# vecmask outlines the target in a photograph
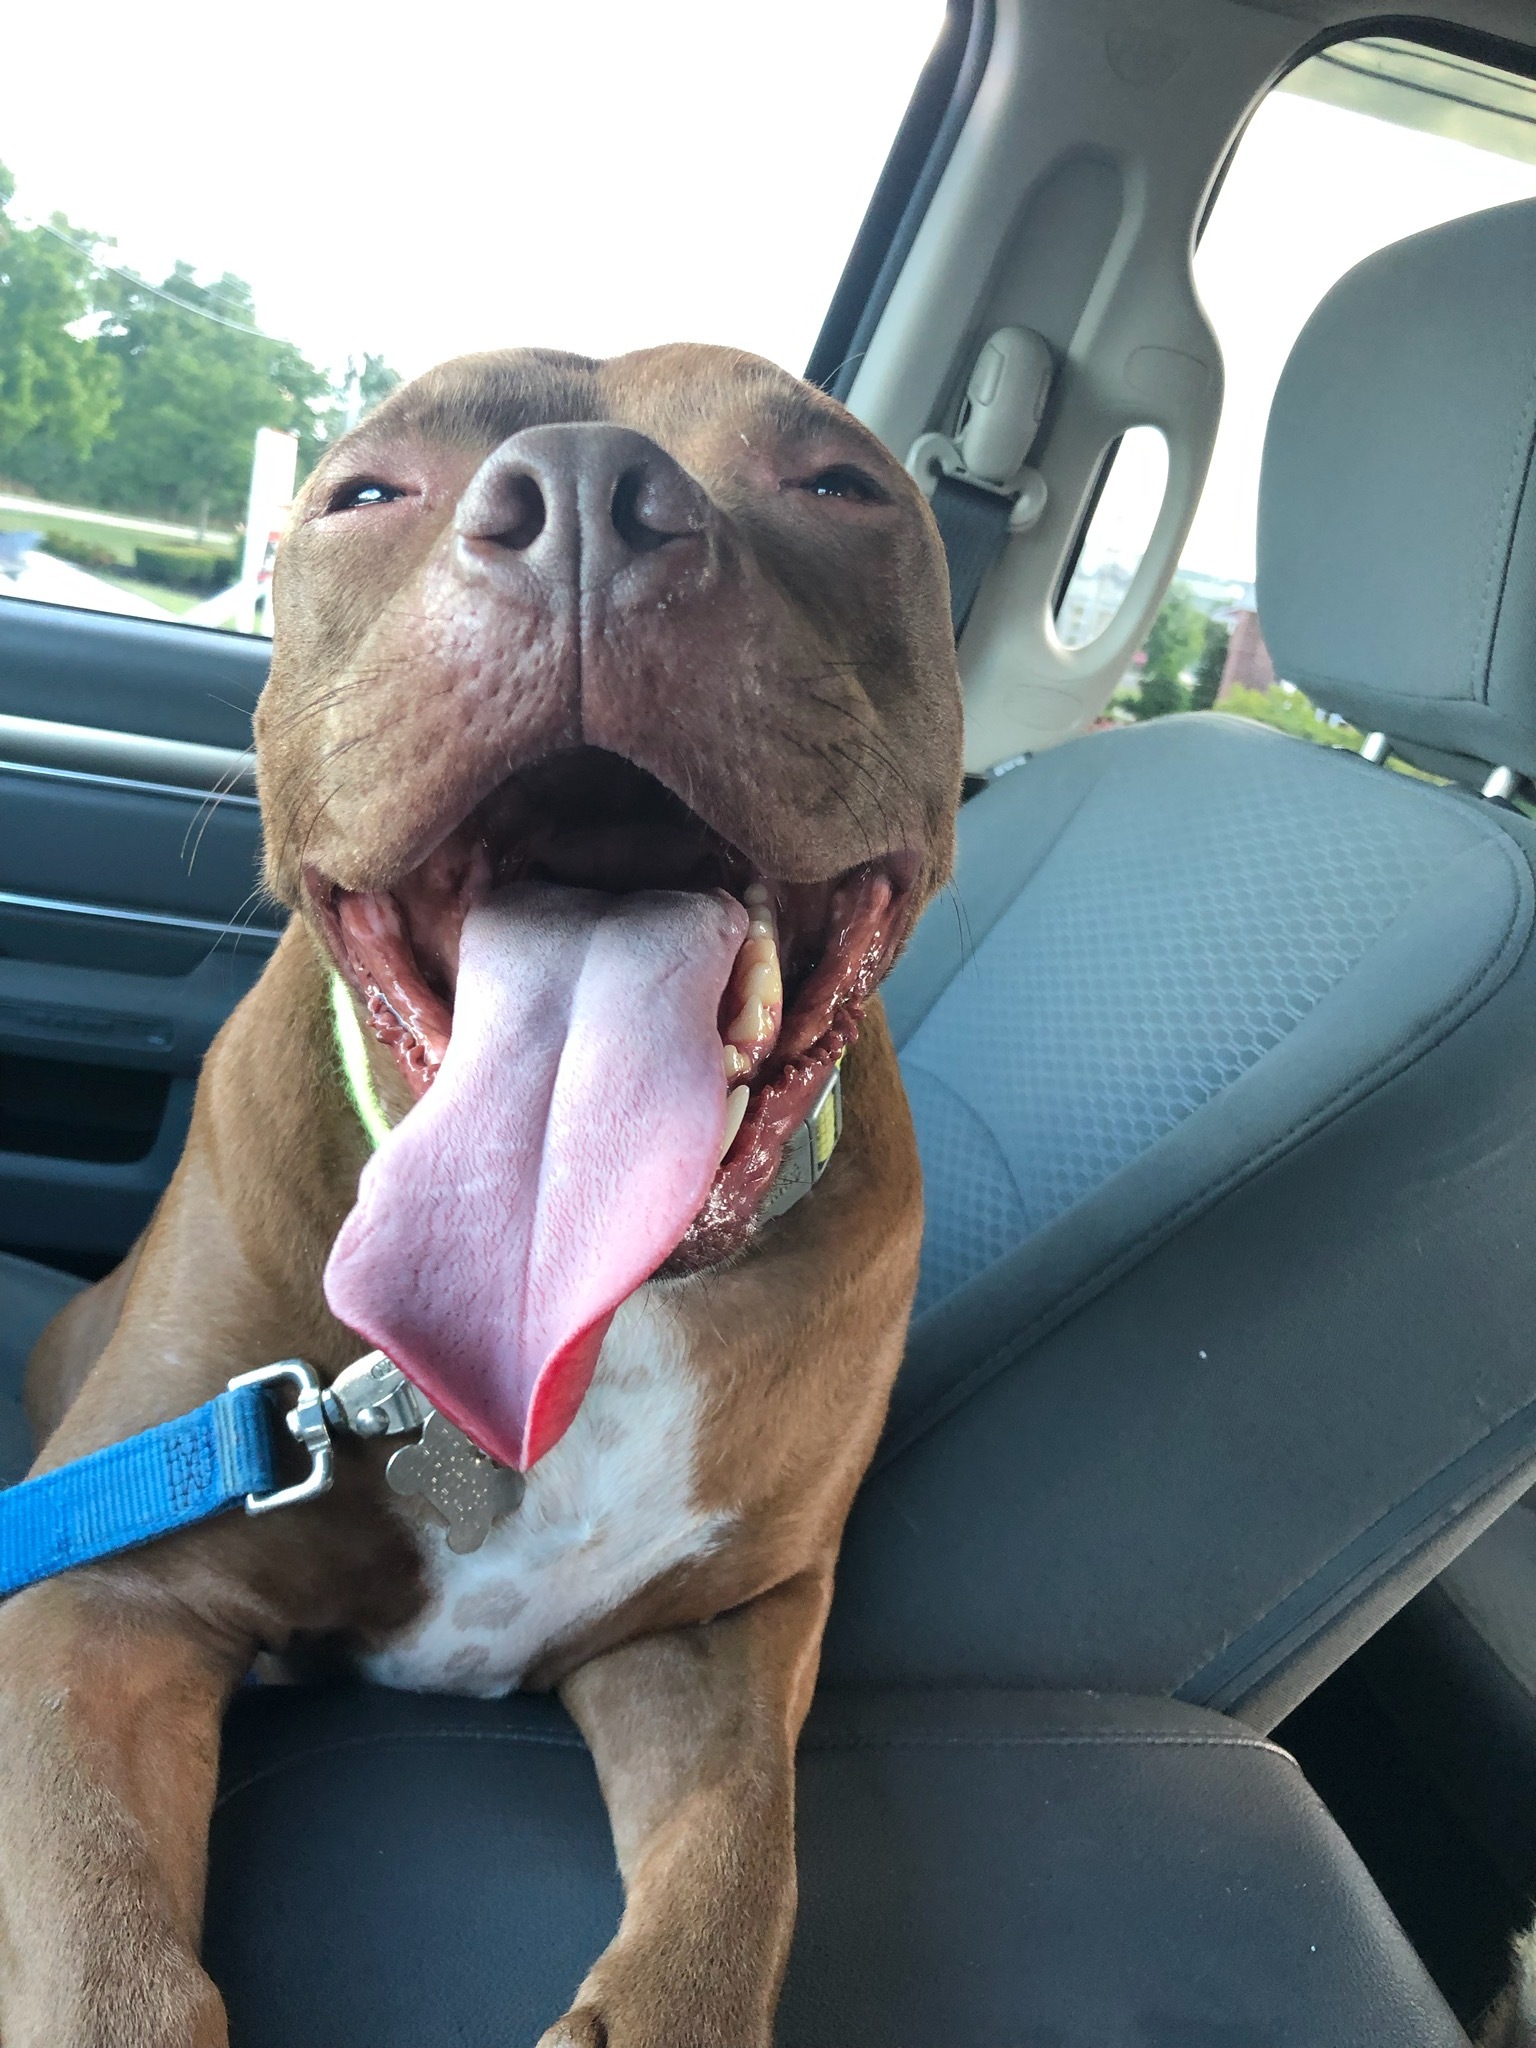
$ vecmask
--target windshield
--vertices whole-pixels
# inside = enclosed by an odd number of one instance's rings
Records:
[[[6,24],[0,96],[0,593],[250,629],[265,624],[260,565],[296,476],[397,379],[466,351],[531,343],[602,356],[678,338],[738,345],[801,369],[943,13],[941,0],[776,0],[773,9],[723,7],[718,0],[584,0],[556,7],[460,0],[412,14],[406,34],[337,0],[279,3],[257,13],[167,5],[153,14],[87,5],[60,52],[60,19],[45,9],[15,10]]]

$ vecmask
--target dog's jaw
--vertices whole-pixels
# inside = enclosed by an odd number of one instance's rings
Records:
[[[720,1083],[725,1099],[724,1147],[708,1195],[666,1265],[676,1275],[733,1258],[750,1241],[788,1139],[803,1121],[859,1027],[864,1005],[900,946],[910,914],[916,860],[903,854],[865,863],[820,886],[762,876],[697,820],[678,820],[674,807],[658,804],[661,821],[649,835],[637,817],[597,835],[622,844],[597,847],[525,790],[514,803],[503,798],[450,832],[421,865],[390,889],[345,891],[313,872],[306,877],[310,908],[339,970],[356,995],[375,1039],[388,1050],[417,1101],[432,1087],[451,1042],[460,938],[465,914],[496,889],[523,878],[625,894],[629,888],[692,886],[722,892],[741,904],[747,927],[719,1005]],[[601,787],[614,805],[627,785],[620,770],[571,762],[534,781],[559,793]],[[489,819],[510,813],[524,821],[524,835],[496,840]]]
[[[397,1362],[447,1417],[499,1461],[527,1470],[561,1437],[581,1405],[612,1313],[645,1280],[715,1264],[745,1247],[789,1136],[807,1114],[856,1031],[864,1000],[891,947],[895,895],[884,866],[872,863],[820,891],[779,891],[757,880],[742,891],[644,887],[602,890],[523,872],[487,888],[498,869],[525,867],[524,849],[479,846],[475,858],[448,853],[390,895],[339,893],[332,916],[350,976],[366,995],[368,1016],[419,1100],[371,1160],[325,1271],[331,1310]],[[805,971],[792,977],[787,1013],[777,937],[784,918]],[[413,931],[437,970],[434,990],[414,950]]]

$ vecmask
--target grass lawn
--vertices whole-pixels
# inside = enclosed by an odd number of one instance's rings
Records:
[[[125,574],[104,570],[99,572],[104,580],[117,587],[158,605],[170,615],[179,615],[190,611],[212,593],[182,591],[144,581]]]

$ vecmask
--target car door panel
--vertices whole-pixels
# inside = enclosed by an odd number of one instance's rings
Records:
[[[207,631],[16,602],[0,604],[0,1243],[96,1267],[123,1251],[144,1224],[184,1144],[200,1061],[227,1014],[257,977],[280,932],[283,914],[260,896],[260,829],[250,748],[250,713],[267,667],[268,644]]]
[[[0,713],[72,722],[82,726],[242,750],[250,746],[250,717],[268,668],[270,642],[167,621],[167,624],[17,600],[0,604]]]
[[[247,910],[259,885],[260,829],[254,798],[117,783],[108,778],[15,766],[0,753],[0,875],[5,893],[30,901],[62,901],[92,909],[120,909],[220,926]]]

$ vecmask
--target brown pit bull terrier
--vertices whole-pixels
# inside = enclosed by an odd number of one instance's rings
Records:
[[[25,1590],[0,1607],[0,2037],[7,2048],[211,2048],[227,2039],[222,2005],[197,1956],[221,1711],[257,1656],[348,1661],[388,1685],[485,1693],[557,1686],[595,1754],[627,1893],[622,1925],[543,2048],[763,2048],[794,1914],[793,1772],[846,1512],[879,1432],[914,1290],[922,1208],[913,1134],[875,987],[951,862],[962,723],[941,549],[923,498],[881,445],[835,403],[760,360],[722,349],[666,347],[602,363],[543,351],[462,358],[399,390],[310,477],[281,550],[273,670],[256,718],[269,888],[299,915],[207,1058],[185,1158],[140,1245],[44,1334],[28,1391],[45,1471],[195,1407],[243,1371],[297,1355],[328,1381],[377,1343],[483,1452],[526,1473],[526,1497],[469,1550],[420,1496],[385,1484],[389,1441],[341,1440],[328,1495],[259,1519],[235,1514]],[[843,1060],[843,1138],[808,1198],[777,1214],[780,1160]],[[389,1132],[374,1153],[337,1049],[350,1023]]]

